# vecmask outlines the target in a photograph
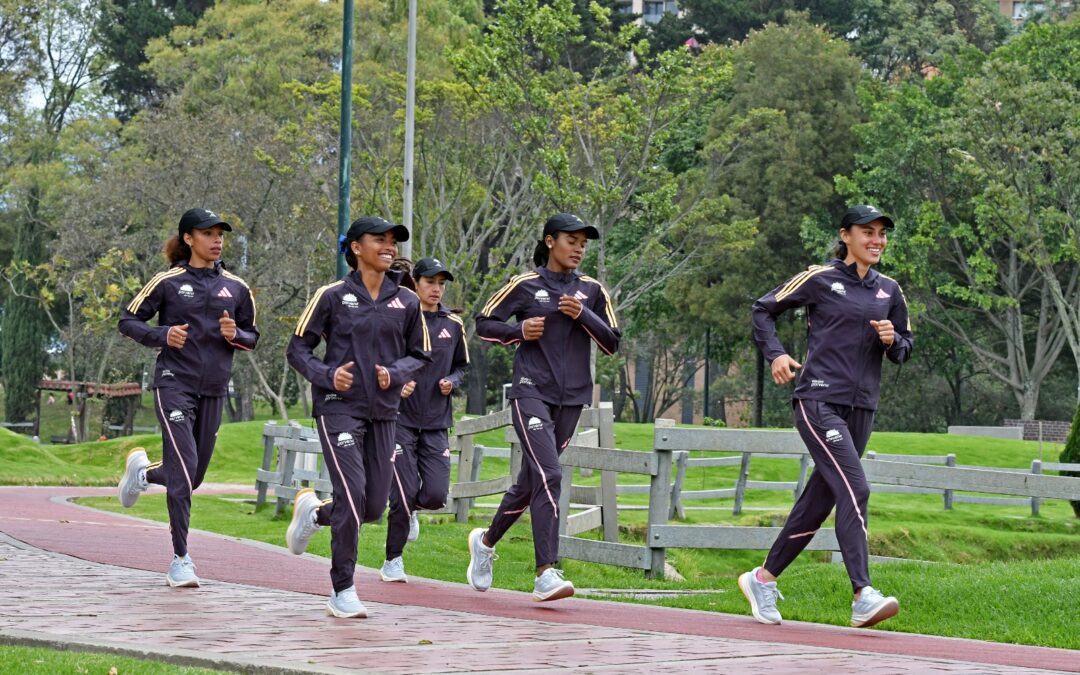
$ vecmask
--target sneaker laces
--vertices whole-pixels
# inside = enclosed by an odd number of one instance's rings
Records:
[[[481,548],[477,556],[477,565],[480,571],[485,572],[490,572],[492,569],[492,563],[499,559],[493,548],[489,550],[485,550]]]
[[[775,606],[777,598],[783,601],[784,597],[777,586],[775,582],[766,583],[760,582],[763,590],[763,594],[767,603],[772,606]]]
[[[871,586],[868,586],[863,588],[859,595],[857,602],[863,602],[876,603],[884,599],[884,595],[879,591]]]

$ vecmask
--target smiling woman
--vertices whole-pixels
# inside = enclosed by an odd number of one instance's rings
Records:
[[[795,380],[796,369],[804,369],[792,397],[796,426],[815,462],[815,469],[762,566],[740,576],[739,585],[750,604],[754,618],[763,623],[779,624],[776,578],[797,558],[835,506],[837,537],[854,593],[851,626],[870,626],[895,615],[899,608],[897,598],[884,596],[870,585],[868,565],[868,485],[860,460],[870,436],[878,400],[882,356],[901,364],[909,357],[913,344],[905,299],[897,282],[871,269],[880,260],[887,243],[886,230],[895,227],[892,220],[870,205],[850,207],[841,220],[836,258],[824,265],[815,265],[759,299],[753,306],[753,338],[771,366],[773,381],[780,386]],[[808,347],[805,367],[786,353],[776,334],[775,318],[790,308],[807,307]]]
[[[340,618],[367,617],[367,610],[358,598],[353,581],[361,525],[379,519],[388,500],[393,470],[395,424],[401,399],[399,392],[430,359],[431,344],[418,296],[400,284],[401,272],[389,271],[397,253],[397,243],[410,237],[407,229],[378,217],[366,216],[354,221],[339,245],[353,271],[344,278],[317,290],[302,313],[288,347],[288,362],[312,384],[313,412],[335,499],[322,504],[310,488],[298,493],[286,539],[292,553],[303,553],[312,535],[322,526],[331,525],[333,591],[326,612]],[[326,341],[325,356],[320,360],[313,352],[321,341]]]

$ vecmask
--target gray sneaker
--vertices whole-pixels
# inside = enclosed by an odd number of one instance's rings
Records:
[[[491,585],[493,577],[492,562],[498,559],[494,548],[487,547],[481,542],[486,530],[478,528],[472,530],[468,538],[468,543],[470,555],[470,562],[467,572],[467,580],[474,589],[480,591],[486,591]]]
[[[180,587],[200,587],[200,581],[195,573],[195,565],[189,554],[186,554],[182,557],[175,555],[170,565],[169,571],[167,575],[167,581],[168,585],[175,588]]]
[[[286,540],[289,550],[296,555],[302,554],[306,549],[312,535],[322,527],[316,521],[317,511],[322,504],[312,488],[306,488],[299,491],[295,497],[292,518],[286,533]]]
[[[408,579],[404,569],[403,558],[399,556],[391,560],[385,560],[380,570],[380,575],[383,582],[402,582],[407,583]]]
[[[149,484],[146,479],[146,470],[150,463],[143,448],[135,448],[129,452],[126,461],[125,472],[119,483],[118,490],[120,504],[125,507],[130,507],[135,504],[142,492],[148,489]]]
[[[417,512],[413,511],[410,516],[409,530],[407,537],[407,542],[414,542],[419,538],[420,526]]]
[[[538,602],[556,600],[573,596],[575,591],[572,582],[564,579],[562,570],[548,567],[540,576],[536,577],[534,584],[533,600]]]
[[[366,607],[359,601],[354,585],[338,593],[332,593],[326,607],[326,614],[332,616],[339,618],[367,618],[367,612]]]
[[[760,568],[756,568],[741,575],[738,579],[739,588],[750,603],[753,616],[758,621],[765,624],[780,624],[782,620],[781,615],[777,609],[776,604],[777,597],[783,600],[783,596],[778,589],[776,582],[762,582],[758,580],[757,573]]]
[[[852,602],[852,610],[851,627],[869,627],[894,616],[898,613],[899,607],[898,600],[891,596],[885,596],[879,591],[870,586],[861,589],[859,596]]]

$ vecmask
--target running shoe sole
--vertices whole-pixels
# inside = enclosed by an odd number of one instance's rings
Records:
[[[386,576],[380,568],[380,577],[383,582],[397,582],[408,583],[408,579],[406,575],[400,578],[395,578]]]
[[[555,589],[545,596],[539,595],[534,591],[533,596],[533,602],[544,602],[553,601],[574,596],[575,590],[573,585],[569,583],[564,586]]]
[[[126,508],[133,506],[138,497],[137,495],[134,501],[125,504],[125,497],[129,491],[131,480],[138,480],[138,475],[137,470],[132,476],[132,460],[135,455],[141,453],[145,456],[145,449],[141,447],[137,447],[132,449],[128,454],[125,463],[125,471],[118,486],[119,499],[122,505]]]
[[[753,572],[746,572],[739,576],[738,581],[739,588],[750,604],[753,616],[758,622],[769,625],[777,625],[781,623],[771,621],[763,617],[760,613],[758,605],[753,593],[748,587],[751,581],[750,576]]]
[[[893,599],[889,599],[868,619],[860,623],[854,621],[850,622],[853,627],[870,627],[897,615],[899,610],[899,605],[897,600]]]
[[[325,612],[327,616],[332,616],[338,618],[367,618],[367,614],[366,609],[351,613],[343,612],[334,608],[329,601],[326,606]]]
[[[302,496],[308,493],[315,493],[314,489],[310,488],[303,488],[294,496],[293,516],[287,529],[286,536],[286,540],[287,546],[292,541],[297,528],[301,526],[300,520],[295,517],[298,512],[298,504]]]
[[[196,588],[200,586],[200,583],[198,579],[194,579],[183,581],[174,581],[171,577],[167,575],[166,578],[168,585],[173,588]]]

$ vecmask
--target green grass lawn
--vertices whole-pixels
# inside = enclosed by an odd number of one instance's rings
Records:
[[[134,674],[143,675],[190,675],[232,672],[179,666],[166,663],[112,655],[87,652],[58,651],[54,649],[0,645],[0,675],[55,675],[59,673],[96,674],[105,675],[111,673],[118,675]]]
[[[1080,640],[1073,624],[1080,607],[1074,587],[1080,575],[1080,525],[1066,502],[1044,500],[1040,517],[1031,517],[1029,507],[957,504],[951,512],[943,510],[940,495],[873,494],[870,503],[871,554],[917,561],[872,565],[874,584],[901,597],[902,615],[882,626],[886,629],[1080,649]],[[582,589],[681,589],[711,592],[664,599],[660,604],[745,614],[745,602],[734,583],[738,574],[761,562],[761,551],[668,550],[668,559],[687,581],[646,580],[639,571],[566,560],[567,575]],[[160,455],[160,437],[147,436],[70,446],[42,446],[0,429],[0,483],[115,485],[128,448],[144,444],[153,460]],[[807,553],[784,574],[781,587],[788,599],[779,605],[786,618],[847,625],[851,593],[842,566],[829,564],[827,553]],[[959,464],[1023,468],[1039,455],[1039,443],[931,434],[875,433],[869,448],[884,453],[923,454],[955,453]],[[426,516],[421,540],[406,550],[407,571],[412,575],[462,582],[468,558],[464,543],[469,529],[487,524],[493,510],[476,508],[469,523],[460,524],[445,516]],[[196,496],[192,524],[198,528],[282,545],[286,521],[274,519],[272,507],[257,511],[241,497]],[[261,421],[223,425],[207,481],[250,484],[262,453]],[[781,525],[793,497],[786,492],[750,490],[741,516],[731,514],[731,500],[686,501],[688,524]],[[532,589],[532,542],[527,516],[500,543],[495,586],[520,590]],[[733,486],[738,467],[690,469],[683,488],[688,490]],[[754,459],[750,474],[756,480],[795,480],[799,469],[793,460]],[[382,563],[385,527],[374,525],[364,527],[359,563],[376,568]],[[616,446],[643,451],[651,447],[652,425],[616,424]],[[641,543],[647,512],[629,509],[620,512],[621,542]],[[149,496],[128,512],[161,521],[167,520],[163,496]],[[506,475],[508,461],[490,458],[483,462],[482,478]],[[324,529],[312,542],[311,553],[329,556],[329,535]],[[505,446],[502,429],[477,436],[479,445]],[[114,498],[81,500],[106,510],[120,510]],[[646,495],[623,495],[620,505],[647,505]],[[1047,461],[1055,461],[1061,446],[1046,444],[1042,450]],[[599,475],[575,478],[575,484],[599,484]],[[621,475],[620,483],[645,482],[643,477]],[[497,496],[477,500],[482,504],[496,504]]]

